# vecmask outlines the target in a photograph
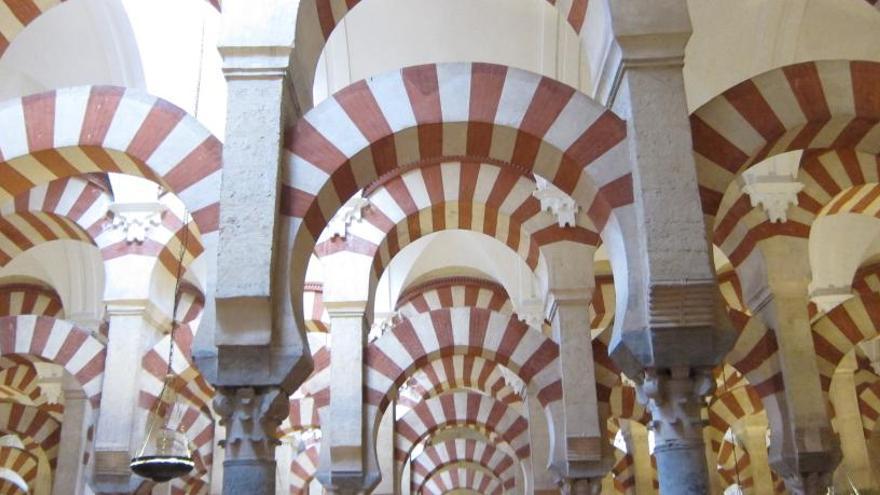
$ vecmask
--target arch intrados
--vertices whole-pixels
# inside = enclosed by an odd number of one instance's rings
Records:
[[[412,460],[412,475],[416,488],[416,494],[428,479],[435,473],[452,464],[462,461],[471,461],[482,465],[504,480],[505,487],[512,487],[511,483],[515,483],[515,474],[514,470],[517,463],[512,456],[488,443],[469,439],[455,439],[440,443],[436,443],[426,447],[422,453]],[[490,467],[487,463],[492,463],[496,464]],[[439,458],[440,462],[435,462]]]
[[[21,314],[39,314],[43,316],[60,317],[64,311],[63,303],[58,293],[51,286],[41,283],[33,283],[34,279],[28,278],[17,282],[5,283],[0,278],[0,315],[13,316],[16,309],[12,308],[14,298],[20,305]],[[41,309],[37,309],[39,304]]]
[[[0,466],[9,469],[18,473],[32,492],[34,488],[33,482],[36,478],[38,465],[39,462],[35,454],[19,448],[7,446],[0,446],[0,457],[6,461],[7,465]]]
[[[417,490],[413,493],[420,493],[423,488],[430,483],[435,482],[435,478],[441,476],[446,472],[456,469],[463,469],[471,471],[478,471],[490,477],[500,484],[505,487],[510,488],[511,482],[515,482],[515,479],[509,478],[504,479],[503,477],[478,461],[469,459],[460,459],[462,460],[446,462],[432,472],[417,486]]]

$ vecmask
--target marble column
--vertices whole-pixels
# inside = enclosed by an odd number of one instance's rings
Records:
[[[88,408],[86,396],[79,385],[69,375],[65,375],[63,388],[64,400],[64,415],[62,423],[58,451],[57,464],[54,475],[52,493],[66,493],[72,495],[81,495],[85,489],[83,458],[86,448],[86,442],[87,426],[90,419],[87,415]]]
[[[639,423],[628,421],[621,426],[628,451],[633,458],[633,463],[635,475],[635,495],[653,495],[655,492],[653,485],[653,470],[651,465],[650,452],[650,448],[647,429]]]
[[[372,493],[376,495],[394,495],[396,491],[394,486],[399,486],[399,474],[397,470],[398,463],[394,459],[395,426],[395,402],[391,402],[385,412],[380,423],[376,445],[377,445],[377,455],[382,479],[379,484]]]
[[[554,475],[548,469],[550,457],[549,435],[550,435],[543,409],[533,390],[527,389],[527,394],[523,399],[527,407],[530,453],[530,462],[527,468],[530,479],[527,483],[523,493],[533,493],[537,495],[548,495],[558,493]]]
[[[364,350],[369,329],[365,314],[367,301],[346,301],[332,300],[332,282],[328,279],[325,283],[325,296],[324,303],[330,317],[330,339],[331,345],[329,422],[322,424],[322,442],[319,468],[316,476],[329,493],[355,494],[366,490],[367,476],[365,437],[373,432],[367,432],[365,423],[364,370]]]
[[[836,415],[834,421],[840,441],[844,470],[847,476],[843,476],[843,489],[848,490],[850,481],[861,490],[867,490],[878,486],[871,465],[868,447],[864,434],[863,425],[859,401],[855,386],[854,374],[857,369],[854,353],[849,353],[842,361],[835,372],[830,392],[830,396],[835,409]]]
[[[664,373],[648,372],[638,387],[640,398],[647,403],[652,415],[651,427],[654,432],[654,453],[657,463],[661,493],[680,494],[705,494],[710,492],[707,463],[704,449],[701,412],[704,398],[712,392],[715,383],[709,368],[698,369],[683,367],[675,367]]]
[[[112,492],[117,491],[126,492],[134,489],[141,479],[133,476],[128,464],[142,442],[145,428],[138,420],[144,414],[139,414],[140,366],[132,366],[133,359],[137,364],[154,339],[149,338],[151,333],[158,335],[148,322],[147,314],[148,300],[110,302],[107,306],[107,317],[109,321],[109,332],[100,407],[95,438],[94,482],[97,490]]]
[[[769,464],[767,445],[768,424],[765,418],[759,415],[749,415],[744,418],[734,425],[734,431],[748,453],[754,481],[754,493],[773,493],[775,489]]]
[[[772,468],[783,477],[788,491],[794,494],[812,494],[825,493],[840,458],[839,442],[831,427],[826,398],[823,393],[816,359],[803,359],[817,354],[813,344],[808,306],[810,301],[808,289],[811,276],[807,239],[782,236],[775,236],[761,242],[759,248],[763,256],[767,272],[766,290],[752,298],[749,304],[754,314],[773,330],[776,338],[784,391],[777,393],[771,402],[765,401],[771,432],[769,459]]]
[[[225,449],[225,458],[223,462],[223,494],[275,495],[275,477],[276,470],[275,449],[279,443],[275,436],[278,427],[289,412],[289,405],[286,393],[275,387],[244,387],[228,388],[218,388],[214,403],[214,408],[226,430],[226,438],[220,441],[220,445]]]

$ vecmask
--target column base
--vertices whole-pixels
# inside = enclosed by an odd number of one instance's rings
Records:
[[[246,494],[251,495],[275,495],[275,479],[276,463],[274,459],[270,460],[244,459],[226,459],[223,464],[224,471],[223,476],[223,495],[230,495]]]
[[[666,493],[680,495],[704,495],[710,492],[708,480],[708,471],[703,444],[693,446],[687,445],[676,447],[655,448],[654,454],[656,458],[660,489],[660,493]]]

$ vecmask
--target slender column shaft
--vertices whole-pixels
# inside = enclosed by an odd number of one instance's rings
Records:
[[[745,424],[741,427],[740,436],[750,457],[750,463],[754,480],[754,488],[756,493],[773,493],[774,489],[774,484],[769,464],[767,449],[767,426],[764,420],[755,416],[746,417]]]
[[[84,486],[82,461],[85,448],[86,419],[86,397],[83,391],[76,388],[64,389],[64,419],[61,426],[57,465],[54,476],[52,493],[67,493],[71,495],[79,495],[83,492]]]
[[[877,486],[871,466],[867,443],[865,439],[858,396],[856,392],[854,374],[857,365],[853,355],[849,354],[837,369],[835,373],[831,389],[831,398],[836,411],[835,424],[840,440],[844,466],[851,481],[860,489],[868,489]]]

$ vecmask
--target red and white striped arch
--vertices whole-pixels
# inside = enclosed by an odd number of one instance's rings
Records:
[[[486,395],[474,392],[461,391],[448,393],[423,401],[396,421],[395,450],[395,459],[402,463],[408,459],[415,445],[440,429],[452,426],[475,425],[497,436],[499,442],[503,442],[510,446],[519,460],[526,460],[530,455],[528,432],[528,420],[517,410]]]
[[[0,397],[22,403],[28,405],[43,406],[42,392],[38,384],[39,377],[33,366],[28,363],[22,363],[21,365],[7,368],[0,370]]]
[[[61,178],[96,172],[128,173],[156,181],[177,194],[191,213],[202,235],[215,232],[218,226],[221,143],[190,115],[172,104],[138,90],[107,86],[84,86],[56,90],[9,100],[0,104],[0,125],[4,130],[0,143],[0,171],[5,179],[0,186],[0,203],[4,203],[34,187]]]
[[[47,11],[66,0],[0,0],[0,45],[0,58],[16,36],[38,17]],[[206,0],[219,11],[220,9],[220,0]]]
[[[477,307],[508,314],[513,313],[512,303],[504,287],[492,281],[473,277],[458,276],[436,279],[409,287],[400,294],[395,308],[403,318],[407,318],[417,314],[439,309],[454,307]]]
[[[309,484],[314,478],[318,465],[320,449],[320,441],[317,441],[308,443],[303,451],[298,454],[290,463],[290,495],[308,495],[309,491]]]
[[[461,465],[453,466],[437,471],[425,482],[421,493],[425,495],[442,495],[457,490],[468,490],[487,495],[500,495],[505,492],[502,482],[491,472],[474,463],[462,463]]]
[[[61,430],[61,422],[37,407],[6,401],[0,401],[0,431],[20,437],[24,443],[28,441],[44,452],[51,468],[56,467]]]
[[[449,390],[468,389],[482,392],[511,407],[522,407],[522,399],[507,382],[498,364],[478,356],[462,355],[440,356],[422,367],[407,380],[406,385],[409,393],[402,392],[398,398],[398,405],[412,408],[425,399],[439,395]]]
[[[350,224],[345,239],[329,238],[325,231],[315,251],[323,255],[346,249],[374,257],[374,275],[378,278],[397,253],[416,239],[437,231],[449,229],[474,230],[499,240],[521,256],[532,269],[536,268],[541,246],[567,240],[596,246],[600,238],[586,214],[578,212],[575,226],[562,228],[554,216],[543,212],[539,202],[532,194],[536,188],[534,180],[514,168],[497,164],[449,162],[393,170],[366,188],[364,195],[370,202],[362,221]]]
[[[500,479],[505,489],[512,489],[516,482],[516,473],[517,461],[502,451],[487,443],[473,439],[459,438],[433,444],[426,447],[423,452],[412,461],[411,472],[413,493],[419,493],[425,482],[436,472],[451,464],[469,461],[483,466],[488,469]]]
[[[633,203],[631,176],[625,155],[626,122],[579,92],[554,80],[524,71],[492,64],[451,63],[409,67],[352,84],[306,113],[288,136],[281,210],[291,221],[284,227],[293,253],[288,258],[295,281],[304,276],[308,255],[328,221],[346,200],[378,178],[397,169],[458,161],[492,163],[545,177],[580,203],[599,232],[604,228],[614,208]]]
[[[41,212],[24,212],[0,216],[0,267],[7,264],[20,254],[40,244],[58,240],[72,240],[94,245],[94,241],[88,233],[71,220],[53,213]]]
[[[633,456],[618,449],[614,449],[615,461],[610,473],[613,478],[613,484],[618,493],[626,495],[635,495],[636,474],[635,465],[635,461]]]
[[[780,359],[778,353],[778,345],[775,334],[760,319],[729,308],[728,313],[735,329],[738,331],[738,337],[733,349],[726,356],[725,361],[743,375],[762,399],[782,392],[784,388]]]
[[[600,332],[591,342],[593,354],[594,370],[596,377],[597,400],[602,404],[608,404],[611,399],[612,390],[621,383],[620,370],[610,357],[609,352],[609,344],[611,337],[610,326],[605,330]]]
[[[855,61],[821,61],[800,63],[773,70],[740,83],[707,103],[692,114],[691,123],[703,209],[713,226],[724,195],[730,185],[741,172],[769,157],[785,151],[829,148],[838,149],[853,149],[873,155],[880,153],[880,129],[877,125],[880,114],[880,99],[876,98],[880,74],[880,63]]]
[[[64,314],[63,305],[59,296],[52,288],[42,285],[26,283],[0,285],[0,316],[14,316],[26,314],[45,316],[56,318],[62,318]]]
[[[34,455],[21,449],[8,446],[0,446],[0,468],[6,468],[18,474],[27,484],[31,493],[34,493],[36,480],[38,469],[38,460]]]
[[[616,298],[613,275],[609,274],[600,274],[595,276],[595,287],[592,295],[591,304],[591,328],[594,333],[606,331],[612,325],[614,317]]]
[[[21,356],[31,356],[49,361],[61,366],[80,383],[94,411],[99,406],[100,400],[106,350],[104,345],[91,336],[89,332],[65,321],[42,316],[22,315],[14,316],[0,317],[0,354],[3,358]]]
[[[717,450],[717,470],[726,488],[733,485],[738,485],[741,489],[742,493],[754,493],[754,474],[749,453],[740,445],[735,445],[729,438],[725,437],[721,439],[721,443]]]
[[[213,398],[214,391],[192,363],[191,358],[191,348],[193,336],[188,324],[179,324],[175,333],[174,353],[175,357],[172,368],[176,378],[172,385],[177,393],[198,409],[207,409]],[[139,399],[139,403],[142,408],[149,410],[158,398],[165,380],[168,364],[167,358],[170,339],[170,334],[165,336],[141,358],[142,369],[146,372],[140,374],[141,380]]]
[[[478,356],[509,368],[527,384],[534,384],[538,398],[544,408],[549,408],[561,398],[561,381],[557,364],[558,346],[550,339],[512,316],[476,308],[451,308],[423,313],[403,320],[369,345],[366,352],[366,393],[369,406],[375,413],[369,416],[377,421],[404,381],[423,365],[439,356],[464,355]]]
[[[706,434],[710,441],[710,448],[719,456],[725,433],[738,421],[750,415],[760,414],[764,410],[758,393],[746,383],[742,383],[731,389],[719,389],[709,402],[708,411],[708,427]]]
[[[880,334],[880,293],[866,293],[855,296],[832,309],[831,311],[812,323],[813,342],[816,352],[821,384],[827,398],[835,370],[843,358],[854,346],[863,341],[871,339]]]

